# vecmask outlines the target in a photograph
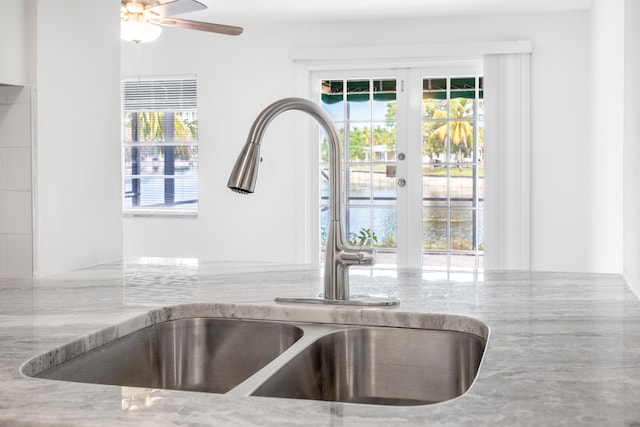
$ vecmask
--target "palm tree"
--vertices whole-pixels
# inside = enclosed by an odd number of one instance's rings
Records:
[[[441,120],[446,119],[447,115],[446,111],[437,110],[431,112],[432,119],[440,121],[425,121],[423,124],[423,145],[422,149],[423,155],[427,155],[430,159],[431,169],[434,169],[436,160],[445,150],[445,139],[442,139],[436,131],[440,128],[444,126],[446,129],[446,122],[443,126],[441,121]]]
[[[160,141],[164,139],[164,122],[163,113],[153,112],[140,112],[138,115],[138,141]]]
[[[462,163],[464,154],[473,148],[473,126],[470,120],[473,116],[473,99],[459,98],[450,101],[450,121],[441,125],[434,132],[441,141],[445,143],[448,139],[451,144],[456,147],[457,151],[456,159],[460,170],[462,170]]]
[[[138,115],[138,124],[139,128],[138,141],[164,141],[166,136],[165,131],[166,125],[164,120],[170,120],[173,115],[173,133],[172,138],[183,141],[194,141],[198,139],[197,124],[197,118],[193,113],[187,112],[177,112],[173,113],[157,112],[139,112]],[[191,159],[198,154],[192,147],[186,146],[175,146],[175,153],[178,158],[187,159]]]

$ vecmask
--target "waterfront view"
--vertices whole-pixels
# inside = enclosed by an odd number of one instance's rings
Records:
[[[472,177],[450,177],[426,174],[423,178],[423,194],[428,195],[423,201],[422,241],[425,252],[423,256],[425,266],[446,266],[453,261],[455,267],[466,268],[474,268],[475,260],[473,256],[468,256],[464,253],[472,250],[476,235],[482,250],[484,239],[484,222],[483,199],[479,201],[477,217],[470,201],[473,181]],[[395,180],[377,177],[374,191],[359,179],[357,171],[352,176],[344,223],[352,244],[361,244],[362,230],[371,230],[366,232],[368,237],[375,236],[377,241],[371,242],[378,252],[378,264],[396,264],[395,256],[397,224],[396,193]],[[323,195],[321,213],[321,236],[328,226],[328,188],[325,180],[322,191]],[[449,260],[447,254],[448,246],[447,242],[451,242],[449,248],[455,255],[455,260]],[[449,196],[453,208],[447,209],[442,207]],[[480,179],[479,182],[482,195],[484,181]]]

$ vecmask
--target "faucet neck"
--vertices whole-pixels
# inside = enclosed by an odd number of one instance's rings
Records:
[[[247,142],[260,145],[265,131],[271,121],[282,113],[292,110],[296,110],[304,112],[312,116],[319,124],[327,135],[329,147],[329,181],[330,187],[329,202],[330,218],[335,221],[341,221],[342,217],[342,192],[340,175],[341,171],[340,146],[339,136],[335,128],[329,115],[316,104],[304,98],[284,98],[273,103],[264,109],[255,120],[250,130]]]

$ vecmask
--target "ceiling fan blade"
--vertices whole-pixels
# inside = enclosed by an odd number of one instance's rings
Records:
[[[228,35],[239,35],[243,32],[243,28],[239,27],[218,24],[195,21],[172,18],[164,18],[158,21],[160,25],[177,28],[193,29],[196,30],[216,33]]]
[[[199,11],[207,9],[207,6],[195,0],[174,0],[169,2],[150,7],[147,10],[160,16],[164,17]]]

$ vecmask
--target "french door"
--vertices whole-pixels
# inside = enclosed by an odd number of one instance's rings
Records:
[[[333,119],[341,139],[342,174],[345,197],[345,227],[351,244],[373,246],[378,250],[377,263],[442,268],[481,268],[483,241],[483,91],[480,65],[459,67],[419,69],[316,72],[312,76],[314,97]],[[325,135],[321,134],[317,153],[319,206],[317,222],[320,235],[321,253],[328,224],[328,148]]]

